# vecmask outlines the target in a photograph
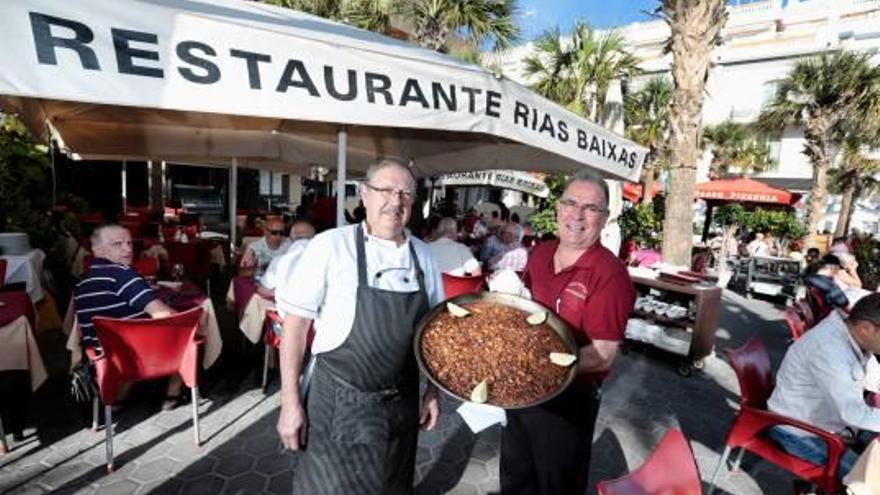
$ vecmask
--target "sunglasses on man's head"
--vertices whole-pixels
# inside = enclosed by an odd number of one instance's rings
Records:
[[[278,236],[283,235],[283,231],[281,230],[269,230],[269,234],[272,235]]]

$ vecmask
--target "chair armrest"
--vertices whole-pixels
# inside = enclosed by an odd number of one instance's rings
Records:
[[[90,362],[96,362],[101,360],[105,358],[106,354],[101,350],[97,350],[92,347],[86,347],[84,350]]]
[[[268,320],[271,320],[271,322],[276,323],[280,325],[283,325],[283,319],[275,310],[271,310],[266,312],[266,316]]]
[[[743,406],[740,413],[741,426],[747,426],[751,431],[750,436],[752,437],[773,426],[787,426],[795,428],[818,437],[825,442],[828,454],[828,460],[825,466],[826,474],[836,476],[840,459],[846,447],[843,441],[839,436],[805,422],[769,411]]]

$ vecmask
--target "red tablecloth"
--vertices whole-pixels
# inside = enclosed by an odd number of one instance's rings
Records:
[[[20,316],[25,315],[28,319],[32,329],[36,329],[35,312],[33,304],[26,291],[11,291],[9,292],[0,292],[0,302],[5,303],[0,305],[0,327],[7,325],[16,319]]]

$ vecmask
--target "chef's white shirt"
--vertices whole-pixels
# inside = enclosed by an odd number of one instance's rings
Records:
[[[276,306],[281,314],[294,314],[314,321],[315,337],[312,346],[312,353],[327,352],[341,345],[347,338],[354,321],[358,280],[356,241],[356,224],[326,231],[313,238],[306,248],[289,279],[278,287],[275,294]],[[409,234],[399,247],[395,241],[381,239],[368,234],[366,225],[362,224],[364,229],[367,282],[372,287],[399,292],[413,292],[419,289],[409,244],[413,245],[423,272],[429,305],[433,306],[444,300],[441,274],[427,245]]]

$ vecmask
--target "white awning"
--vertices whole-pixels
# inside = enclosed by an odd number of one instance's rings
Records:
[[[0,2],[0,104],[7,111],[18,112],[36,133],[54,129],[69,151],[87,159],[147,159],[228,165],[236,157],[239,164],[301,172],[316,164],[333,168],[337,153],[337,131],[344,126],[348,137],[348,170],[359,173],[379,156],[396,157],[411,163],[419,176],[487,169],[561,171],[570,173],[587,166],[609,177],[637,180],[647,150],[548,101],[516,83],[447,56],[383,36],[294,11],[258,3],[229,0],[32,0]]]

